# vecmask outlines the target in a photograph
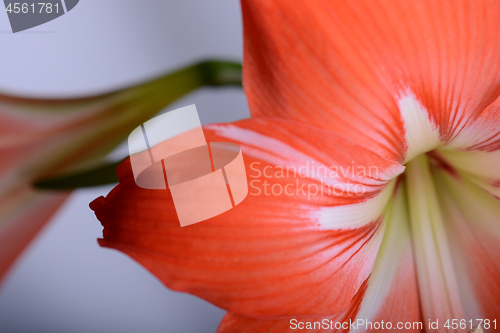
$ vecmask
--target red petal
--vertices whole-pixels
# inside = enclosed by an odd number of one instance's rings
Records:
[[[399,164],[384,159],[372,152],[325,131],[297,123],[280,120],[254,119],[228,125],[212,125],[205,128],[208,141],[231,141],[238,144],[242,150],[249,180],[269,181],[269,187],[290,185],[290,193],[299,186],[318,183],[318,177],[266,177],[263,173],[266,167],[316,165],[352,165],[352,158],[356,159],[356,165],[368,166],[370,162],[380,167],[380,176],[360,177],[350,174],[334,179],[324,179],[344,184],[348,181],[366,185],[368,192],[358,195],[346,192],[336,195],[319,194],[315,195],[265,195],[263,190],[258,196],[251,187],[248,197],[233,209],[221,215],[194,225],[180,228],[169,191],[162,190],[145,190],[135,186],[129,160],[119,166],[120,183],[105,199],[101,198],[91,204],[104,228],[102,245],[123,251],[138,261],[173,289],[192,293],[235,313],[268,318],[291,315],[330,315],[346,311],[352,299],[371,272],[381,235],[378,231],[379,219],[385,203],[381,203],[378,215],[370,211],[349,225],[349,214],[354,214],[359,204],[380,198],[380,191],[390,179],[403,170]],[[343,229],[334,229],[320,218],[342,219]],[[327,217],[320,211],[334,208],[352,207],[352,210],[340,210],[344,216],[335,216],[335,210]],[[258,169],[260,176],[254,173]]]
[[[0,281],[17,257],[65,200],[68,194],[43,194],[37,193],[29,189],[19,189],[16,193],[9,193],[9,198],[5,198],[0,206],[0,212],[2,216],[0,220],[0,244],[2,244],[2,254],[0,257]]]
[[[316,1],[298,0],[291,5],[290,1],[242,0],[245,40],[244,81],[251,111],[254,116],[267,115],[294,119],[324,127],[363,143],[384,155],[399,158],[404,155],[405,130],[410,131],[411,122],[404,124],[398,106],[401,96],[411,92],[427,111],[426,117],[439,128],[442,141],[449,141],[474,122],[475,118],[488,114],[489,120],[498,119],[498,111],[482,113],[500,95],[500,82],[497,74],[500,70],[500,42],[498,38],[500,1],[435,1],[431,0],[411,1],[338,1],[320,0]]]
[[[352,300],[348,310],[335,316],[323,317],[289,318],[285,319],[265,320],[246,317],[231,313],[226,314],[219,327],[217,333],[223,333],[240,332],[238,333],[263,332],[276,333],[287,332],[304,329],[308,332],[349,332],[350,322],[354,320],[359,309],[361,301],[366,290],[366,281]],[[347,327],[347,329],[335,329],[336,325]],[[311,325],[312,329],[307,326]]]

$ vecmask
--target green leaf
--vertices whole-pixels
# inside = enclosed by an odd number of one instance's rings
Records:
[[[111,95],[122,96],[116,105],[117,109],[124,108],[128,105],[135,105],[140,104],[144,116],[151,116],[179,98],[203,86],[242,86],[242,67],[240,63],[214,60],[208,60],[179,70],[148,82],[139,85],[101,96],[102,97]],[[74,174],[64,175],[48,179],[37,180],[34,185],[40,189],[64,190],[110,184],[118,182],[116,170],[119,163],[103,164],[99,167]],[[131,125],[139,126],[142,122]]]

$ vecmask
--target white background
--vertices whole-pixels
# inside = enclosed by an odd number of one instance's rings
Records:
[[[241,60],[242,52],[242,30],[239,3],[235,0],[82,0],[71,12],[51,22],[17,34],[11,33],[6,12],[0,7],[0,91],[30,96],[79,96],[106,91],[145,80],[198,60],[212,57]],[[111,186],[76,191],[20,259],[0,289],[0,332],[176,332],[214,332],[225,311],[193,296],[170,291],[139,265],[120,252],[98,247],[96,240],[101,236],[102,228],[87,204],[98,196],[108,194]],[[229,121],[249,117],[244,93],[239,88],[228,89],[203,89],[176,102],[170,109],[196,103],[203,123]],[[118,149],[113,155],[119,157],[126,154],[125,149]]]

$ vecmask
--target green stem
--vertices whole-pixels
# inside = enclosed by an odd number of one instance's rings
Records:
[[[117,98],[117,109],[124,108],[132,103],[139,104],[147,103],[147,107],[137,108],[142,111],[152,116],[179,98],[203,86],[219,87],[224,86],[242,86],[242,67],[240,63],[214,60],[208,60],[185,68],[142,84],[115,92],[106,95]],[[39,189],[64,190],[110,184],[118,182],[116,171],[119,162],[104,164],[96,168],[74,174],[36,181],[34,185]],[[142,125],[139,122],[136,126]]]

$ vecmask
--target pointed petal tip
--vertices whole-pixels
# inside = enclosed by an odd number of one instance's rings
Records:
[[[90,209],[94,211],[94,212],[96,211],[105,204],[106,204],[107,201],[106,200],[102,195],[94,200],[89,204]]]

